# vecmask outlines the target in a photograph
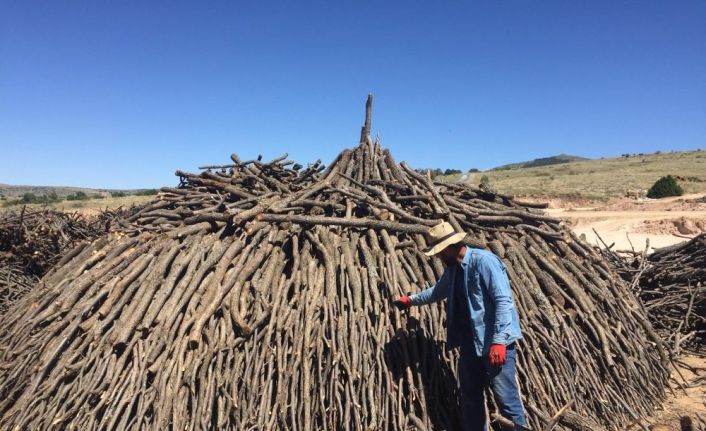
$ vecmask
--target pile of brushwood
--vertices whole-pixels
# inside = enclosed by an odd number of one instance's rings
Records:
[[[612,249],[614,244],[608,245],[601,240],[603,247],[596,247],[596,251],[600,253],[617,273],[628,283],[643,305],[652,324],[665,343],[665,347],[673,357],[685,352],[703,355],[706,342],[706,234],[701,234],[688,241],[655,250],[652,254],[648,254],[649,241],[644,251],[626,250],[616,251]]]
[[[121,219],[132,214],[136,209],[102,210],[95,216],[87,217],[78,213],[67,213],[48,209],[29,210],[25,206],[19,211],[0,211],[0,314],[29,290],[39,278],[58,262],[63,253],[73,249],[78,243],[90,241],[120,226],[120,222],[127,227],[127,223]]]
[[[560,222],[508,197],[462,185],[435,183],[404,163],[399,164],[370,137],[370,98],[359,147],[343,151],[326,169],[320,162],[304,167],[282,157],[270,161],[233,159],[230,164],[206,167],[199,175],[179,171],[180,186],[163,190],[156,200],[133,216],[129,227],[73,249],[0,322],[0,429],[74,428],[79,429],[300,429],[349,430],[458,429],[460,420],[456,372],[457,353],[445,350],[444,305],[440,304],[400,312],[391,305],[392,298],[433,284],[443,272],[441,261],[423,256],[428,228],[445,219],[466,233],[470,245],[486,247],[500,255],[507,265],[524,332],[518,354],[518,376],[533,429],[578,430],[622,429],[652,411],[663,397],[667,359],[660,341],[632,293],[596,251],[573,236]]]
[[[638,293],[656,330],[660,332],[674,354],[679,354],[682,349],[694,353],[704,354],[704,345],[706,345],[706,234],[702,234],[690,240],[673,246],[658,249],[647,257],[647,264],[639,279]]]

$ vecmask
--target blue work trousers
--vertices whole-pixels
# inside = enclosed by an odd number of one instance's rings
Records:
[[[490,385],[497,406],[504,417],[511,420],[518,425],[527,426],[525,414],[516,380],[516,355],[514,343],[507,347],[507,359],[505,364],[499,367],[491,365],[487,356],[478,357],[473,346],[461,345],[459,364],[459,377],[461,393],[462,429],[466,431],[484,431],[488,429],[486,416],[484,391],[486,386]]]

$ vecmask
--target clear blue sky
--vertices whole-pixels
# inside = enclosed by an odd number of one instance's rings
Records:
[[[232,151],[247,159],[259,153],[270,159],[286,151],[297,161],[332,160],[341,149],[357,145],[367,92],[375,93],[373,130],[394,155],[416,167],[482,168],[562,153],[596,157],[625,153],[706,148],[706,1],[690,1],[543,1],[247,1],[0,1],[0,183],[130,188],[175,185],[174,169],[194,170],[201,164],[227,162]]]

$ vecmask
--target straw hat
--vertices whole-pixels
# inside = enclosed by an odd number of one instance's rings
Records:
[[[428,256],[432,256],[438,253],[448,246],[454,244],[461,242],[465,238],[466,234],[461,232],[456,232],[449,222],[443,222],[430,229],[427,235],[429,246],[429,248],[423,253]]]

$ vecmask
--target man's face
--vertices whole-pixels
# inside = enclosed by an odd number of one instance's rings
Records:
[[[458,257],[459,251],[459,247],[456,243],[448,246],[439,252],[438,256],[446,266],[450,266],[455,265],[459,263]]]

